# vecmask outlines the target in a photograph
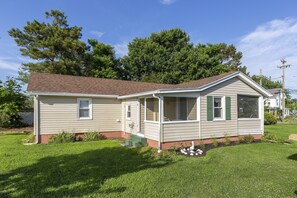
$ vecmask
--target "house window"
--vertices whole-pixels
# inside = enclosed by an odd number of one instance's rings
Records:
[[[259,118],[259,97],[253,96],[238,95],[238,118]]]
[[[146,98],[146,120],[151,121],[159,121],[159,100],[156,98]]]
[[[195,98],[181,97],[164,97],[164,121],[180,121],[193,120],[197,120],[197,99]]]
[[[223,119],[223,110],[222,101],[222,97],[214,97],[214,106],[213,104],[214,112],[214,119]]]
[[[78,115],[79,119],[92,119],[92,100],[90,99],[78,99]]]
[[[131,105],[127,105],[126,108],[126,117],[127,119],[131,119]]]

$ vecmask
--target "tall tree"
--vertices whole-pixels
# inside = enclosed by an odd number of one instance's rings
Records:
[[[148,38],[135,38],[128,46],[129,51],[127,56],[123,57],[121,61],[127,73],[126,78],[132,80],[175,84],[187,81],[201,79],[199,78],[207,77],[231,71],[240,70],[246,73],[246,67],[242,67],[240,61],[242,56],[242,52],[237,52],[236,48],[232,45],[220,44],[206,44],[208,45],[199,44],[195,47],[190,41],[190,37],[185,32],[180,29],[169,29],[171,30],[162,31],[158,33],[152,33]]]
[[[86,76],[96,77],[103,78],[110,78],[114,79],[119,78],[120,74],[120,70],[121,72],[118,61],[119,62],[115,55],[114,48],[110,45],[99,42],[95,40],[91,39],[92,40],[88,40],[88,44],[83,63],[83,75]]]
[[[180,69],[187,66],[184,61],[188,58],[188,55],[192,48],[192,45],[189,41],[189,36],[183,31],[179,29],[170,29],[172,30],[163,31],[159,33],[152,33],[150,37],[146,38],[137,38],[132,41],[128,46],[129,51],[127,56],[125,56],[122,60],[123,65],[128,74],[127,78],[132,80],[143,81],[149,81],[163,83],[179,83],[180,79],[186,73],[186,69]]]
[[[262,77],[258,75],[253,75],[252,78],[255,82],[260,83],[260,79],[262,78],[262,86],[267,89],[280,88],[282,88],[282,83],[279,81],[274,81],[270,79],[270,78],[266,76],[262,76]]]
[[[36,20],[32,22],[27,22],[27,25],[21,30],[17,28],[13,28],[9,31],[9,35],[13,37],[20,48],[22,55],[31,58],[33,61],[22,65],[19,72],[21,80],[26,82],[28,73],[33,71],[60,74],[81,75],[81,65],[85,49],[85,42],[80,41],[82,28],[76,26],[70,27],[68,23],[67,18],[64,13],[57,10],[53,10],[45,13],[46,19],[50,19],[51,23],[40,22]]]
[[[195,80],[216,75],[227,72],[234,71],[242,71],[243,73],[247,73],[245,66],[241,66],[241,62],[242,54],[241,52],[237,52],[236,48],[232,45],[228,45],[224,43],[218,44],[200,44],[196,45],[193,51],[189,69],[187,74],[188,76],[188,80]]]

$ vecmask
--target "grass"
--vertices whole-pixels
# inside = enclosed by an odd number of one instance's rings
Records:
[[[155,157],[155,150],[147,148],[134,148],[130,149],[121,147],[116,140],[105,140],[94,142],[67,143],[63,144],[23,146],[21,142],[25,135],[0,135],[0,197],[80,197],[84,196],[93,197],[297,197],[297,143],[289,145],[267,143],[251,144],[217,148],[209,151],[205,157],[197,158],[188,158],[174,155],[172,160],[160,160]],[[297,126],[285,125],[280,127],[277,125],[265,127],[270,131],[278,135],[285,136],[292,133],[297,133]]]
[[[297,124],[278,124],[276,125],[271,125],[265,126],[265,131],[269,131],[270,133],[278,136],[284,139],[288,139],[288,136],[291,134],[297,134]]]

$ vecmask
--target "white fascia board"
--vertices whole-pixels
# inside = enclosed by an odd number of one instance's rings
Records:
[[[118,95],[111,95],[95,94],[90,94],[74,93],[58,92],[26,92],[31,95],[48,96],[67,96],[80,97],[84,97],[101,98],[118,98]]]

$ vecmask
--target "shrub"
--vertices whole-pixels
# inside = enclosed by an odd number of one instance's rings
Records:
[[[270,132],[265,131],[264,134],[264,136],[262,138],[263,141],[270,142],[280,143],[284,143],[287,141],[284,139],[280,138],[275,135],[270,133]]]
[[[277,118],[275,116],[268,112],[264,112],[264,124],[266,125],[270,125],[278,123],[277,122]]]
[[[218,142],[216,138],[212,138],[211,141],[213,146],[216,147],[217,147],[219,143]]]
[[[84,135],[83,141],[96,141],[102,139],[102,135],[98,132],[94,131],[89,131],[91,132],[86,132]]]
[[[23,126],[21,117],[19,114],[19,112],[26,108],[27,98],[27,96],[23,93],[21,84],[20,84],[18,80],[14,78],[6,78],[8,79],[4,82],[3,83],[0,79],[0,98],[1,96],[0,105],[0,127],[9,128],[19,127]]]
[[[204,142],[202,141],[200,141],[199,144],[201,149],[205,149],[205,147],[206,147]]]
[[[252,135],[248,135],[243,137],[243,141],[246,143],[250,143],[254,142],[254,137]]]
[[[230,145],[231,143],[231,142],[230,138],[226,135],[224,135],[224,144],[226,145]]]
[[[240,144],[240,143],[244,142],[243,137],[239,136],[236,142],[236,144]]]
[[[28,135],[27,138],[23,139],[23,143],[34,143],[35,141],[35,135],[32,133]]]
[[[49,143],[63,143],[74,142],[75,140],[75,134],[71,133],[69,133],[64,131],[60,133],[51,137]]]

